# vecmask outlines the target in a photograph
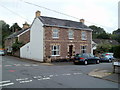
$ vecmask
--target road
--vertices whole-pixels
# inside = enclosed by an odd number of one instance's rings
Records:
[[[65,62],[61,64],[58,63],[62,63],[60,62],[57,63],[59,64],[49,64],[41,63],[27,60],[21,59],[15,57],[7,56],[3,56],[2,59],[2,66],[0,66],[1,69],[2,67],[2,81],[0,81],[0,87],[7,88],[118,88],[118,84],[117,83],[93,77],[88,75],[88,73],[95,69],[101,69],[108,68],[112,67],[111,63],[105,63],[86,65],[75,65],[72,63]],[[64,64],[67,63],[69,64]]]

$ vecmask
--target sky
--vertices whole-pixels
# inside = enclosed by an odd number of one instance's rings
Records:
[[[11,26],[12,25],[16,22],[18,23],[18,25],[22,27],[22,23],[23,25],[26,21],[27,22],[31,25],[35,17],[35,13],[37,10],[41,11],[41,15],[44,16],[53,17],[57,18],[71,20],[80,22],[79,21],[80,19],[84,19],[87,26],[94,25],[98,26],[99,27],[104,28],[105,31],[109,33],[112,33],[113,31],[118,29],[118,4],[119,0],[0,0],[0,20],[4,20],[5,22]],[[24,2],[24,1],[38,5],[53,10],[69,15],[71,16],[66,16],[43,8],[31,5]],[[72,16],[74,17],[69,17]],[[77,18],[72,18],[75,17]]]

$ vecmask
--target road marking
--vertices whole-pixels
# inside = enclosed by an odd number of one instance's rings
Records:
[[[75,75],[81,74],[83,73],[72,73]]]
[[[14,66],[38,66],[40,65],[32,64],[34,65],[30,64],[14,64],[12,65],[4,65],[5,67]],[[1,68],[1,64],[0,66]]]
[[[19,78],[15,80],[21,84],[25,83],[29,83],[33,81],[35,79],[36,80],[49,80],[53,77],[60,76],[65,76],[76,75],[83,74],[81,73],[77,72],[79,73],[70,73],[58,74],[60,75],[56,74],[52,75],[51,73],[51,75],[43,76],[35,76],[31,77],[34,78],[33,80],[29,78]],[[11,82],[9,81],[11,80],[6,80],[8,81],[1,81],[0,83],[0,87],[4,86],[13,85],[15,83]]]
[[[15,70],[9,70],[9,72],[15,72]]]
[[[16,81],[27,80],[29,79],[27,78],[19,78],[21,79],[16,79]]]
[[[14,64],[14,66],[21,66],[21,64]]]
[[[20,83],[25,83],[32,82],[32,80],[28,80],[24,81],[20,81]]]
[[[26,66],[30,66],[32,65],[26,64],[23,65]]]
[[[48,80],[52,78],[49,77],[44,77],[46,78],[36,79],[39,80]]]
[[[0,83],[0,87],[11,85],[15,84],[9,81],[11,80],[6,80],[8,81],[1,81]]]
[[[31,66],[40,66],[35,64],[34,64]]]
[[[13,65],[5,65],[5,67],[11,66]]]
[[[0,84],[2,83],[6,83],[11,81],[9,80],[5,81],[1,81]]]
[[[8,84],[4,84],[0,85],[0,87],[11,85],[15,84],[13,83],[6,83]]]
[[[49,75],[49,77],[53,77],[55,75]]]
[[[42,78],[43,80],[47,80],[51,78],[49,77],[45,77],[47,78]]]
[[[61,74],[64,75],[72,75],[69,73],[65,74]]]
[[[32,78],[41,78],[43,76],[35,76]]]

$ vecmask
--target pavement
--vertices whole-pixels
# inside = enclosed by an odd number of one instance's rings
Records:
[[[120,80],[119,75],[120,75],[119,71],[120,69],[117,68],[115,73],[113,73],[113,68],[106,68],[102,69],[95,69],[89,73],[87,74],[96,78],[97,78],[106,80],[118,83],[120,83]]]

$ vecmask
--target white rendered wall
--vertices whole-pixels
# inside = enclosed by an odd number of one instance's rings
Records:
[[[31,58],[32,59],[39,61],[43,61],[43,26],[42,22],[39,22],[41,21],[37,18],[36,18],[31,28],[30,39],[30,44]]]
[[[32,59],[37,61],[41,61],[42,63],[43,59],[43,26],[42,22],[39,22],[41,21],[37,18],[36,18],[33,23],[30,30],[30,40],[29,44],[24,45],[20,50],[20,57],[23,58]]]
[[[20,48],[20,57],[23,58],[31,59],[30,56],[30,43],[27,43],[27,44]]]

